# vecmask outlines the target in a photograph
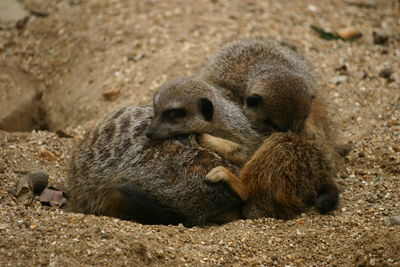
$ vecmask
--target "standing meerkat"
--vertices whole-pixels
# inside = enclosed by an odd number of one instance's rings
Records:
[[[208,171],[214,167],[221,165],[234,170],[236,167],[213,152],[198,145],[193,135],[178,137],[173,139],[157,141],[151,141],[145,137],[144,133],[150,122],[153,111],[151,107],[142,108],[129,106],[118,109],[109,115],[94,129],[86,134],[79,144],[72,156],[68,175],[69,187],[69,196],[68,207],[69,211],[110,216],[151,224],[173,224],[182,223],[187,226],[201,225],[207,222],[227,222],[239,217],[237,212],[242,204],[240,198],[236,195],[225,185],[212,185],[205,178]]]

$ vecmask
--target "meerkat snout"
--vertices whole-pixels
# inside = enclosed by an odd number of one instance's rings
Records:
[[[147,138],[151,140],[162,139],[169,137],[172,137],[178,134],[186,134],[181,129],[180,125],[185,125],[185,120],[188,114],[185,108],[168,108],[165,110],[159,108],[160,112],[156,113],[150,124],[146,130],[145,134]]]

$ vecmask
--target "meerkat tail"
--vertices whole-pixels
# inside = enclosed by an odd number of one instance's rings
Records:
[[[125,203],[126,207],[121,217],[124,219],[134,219],[134,220],[144,224],[169,224],[176,225],[181,222],[183,216],[176,213],[168,210],[162,206],[146,192],[134,184],[125,184],[117,188],[121,194]]]
[[[339,200],[339,191],[338,187],[334,184],[326,184],[320,188],[318,196],[316,200],[315,205],[317,209],[321,214],[325,214],[337,208]]]

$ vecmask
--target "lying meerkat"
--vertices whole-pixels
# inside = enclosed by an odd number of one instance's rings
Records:
[[[224,145],[215,150],[226,158],[242,166],[251,156],[263,140],[263,136],[253,129],[248,119],[246,118],[239,105],[228,98],[218,89],[202,81],[180,77],[171,80],[160,87],[159,91],[155,94],[153,102],[154,111],[154,115],[150,124],[146,132],[146,136],[150,139],[154,140],[168,138],[178,135],[191,133],[202,134],[200,137],[200,144],[205,147],[212,146],[214,150],[218,144],[222,140]]]
[[[260,38],[250,38],[229,42],[221,47],[208,61],[200,71],[199,78],[219,88],[230,91],[244,106],[244,111],[253,124],[259,127],[262,132],[269,130],[285,132],[289,131],[298,132],[302,129],[305,119],[309,113],[312,99],[315,94],[315,83],[310,66],[306,60],[291,49],[274,41]],[[262,113],[253,108],[264,104],[265,105]]]
[[[327,153],[328,147],[315,140],[310,140],[293,133],[274,133],[265,139],[263,143],[241,170],[239,178],[224,167],[216,167],[207,174],[208,179],[213,182],[226,181],[234,191],[246,202],[243,211],[243,218],[250,218],[271,217],[281,219],[291,219],[314,205],[320,213],[324,214],[336,208],[339,198],[339,191],[334,179],[337,167],[334,159],[330,157],[331,153]]]
[[[244,216],[256,217],[255,207],[259,208],[259,214],[282,218],[293,217],[296,211],[303,211],[309,198],[322,213],[335,209],[338,202],[338,189],[333,180],[336,174],[336,168],[332,167],[337,165],[337,153],[340,149],[336,144],[334,129],[328,117],[322,95],[315,91],[315,82],[308,62],[292,50],[273,41],[255,38],[230,42],[225,45],[212,57],[201,71],[199,76],[212,84],[230,91],[243,101],[243,111],[256,128],[268,137],[241,171],[240,179],[236,179],[225,168],[217,168],[211,171],[208,176],[212,181],[226,180],[244,201],[251,197],[246,206],[252,206],[252,214]],[[208,141],[209,147],[222,155],[223,140],[214,140],[214,142]],[[267,207],[263,198],[267,199],[275,205]],[[304,188],[303,193],[295,189],[300,187]],[[279,138],[276,132],[285,134]],[[279,209],[286,206],[279,215]],[[300,155],[291,153],[298,150]],[[321,159],[317,165],[315,158]],[[281,157],[284,152],[287,157]],[[296,136],[287,132],[298,134]]]
[[[157,141],[151,141],[146,138],[144,133],[150,122],[153,111],[151,107],[142,108],[129,106],[118,109],[109,115],[94,129],[87,133],[78,145],[72,156],[68,175],[69,189],[69,196],[68,207],[69,211],[110,216],[151,224],[173,224],[182,223],[187,226],[201,225],[207,222],[223,223],[239,217],[239,212],[242,202],[225,184],[215,185],[208,183],[205,176],[210,169],[219,165],[235,170],[236,167],[213,152],[198,145],[193,135],[185,136],[167,140]]]
[[[254,144],[258,144],[262,138],[254,132],[236,105],[232,106],[232,102],[224,98],[222,94],[218,94],[219,90],[203,82],[181,78],[165,84],[154,97],[154,105],[155,115],[146,134],[151,138],[165,138],[184,133],[195,133],[200,134],[200,144],[215,151],[234,162],[241,163],[250,159],[249,152],[254,153]],[[270,187],[280,191],[275,193],[282,197],[274,202],[276,204],[284,198],[290,203],[296,199],[308,200],[301,205],[293,202],[299,209],[288,209],[281,212],[286,212],[291,215],[285,216],[278,214],[269,214],[281,218],[288,218],[295,215],[298,210],[304,211],[307,206],[315,204],[320,212],[324,213],[335,208],[338,201],[338,190],[333,180],[335,173],[335,161],[330,152],[328,144],[318,141],[310,141],[303,137],[296,135],[297,139],[293,137],[295,141],[291,142],[280,139],[273,139],[275,144],[271,147],[267,141],[269,137],[264,142],[251,159],[253,171],[260,174],[253,173],[245,181],[248,186],[260,187],[258,192],[270,193],[266,188]],[[218,181],[226,177],[233,177],[226,169],[218,168],[211,171],[207,176],[212,181]],[[210,108],[205,110],[216,110],[214,116],[204,115],[203,105],[201,104],[206,98]],[[260,214],[268,214],[263,211],[263,203],[256,198],[255,204],[260,205]],[[303,182],[308,191],[299,191],[295,189]],[[248,200],[248,196],[241,195],[239,190],[230,184],[233,189],[244,200]],[[274,178],[268,177],[261,177],[269,173],[273,174]],[[286,185],[279,187],[275,186],[280,181]],[[223,179],[231,183],[239,179]],[[286,171],[288,165],[294,164],[290,170]],[[315,163],[315,159],[321,159],[320,163]],[[224,172],[230,175],[216,175]],[[302,152],[293,154],[291,150]],[[236,152],[249,151],[246,153],[234,153]],[[269,197],[274,200],[274,194]],[[237,139],[241,143],[234,143]],[[246,145],[251,145],[250,150]],[[271,164],[263,164],[267,161]],[[248,168],[248,162],[244,168]],[[259,177],[253,180],[251,177]],[[245,216],[251,216],[245,212]],[[301,194],[296,196],[292,193]],[[289,133],[281,134],[294,135]]]
[[[224,91],[226,95],[230,93],[236,96],[236,100],[242,103],[244,113],[251,122],[253,126],[266,136],[273,132],[285,132],[289,131],[297,133],[307,138],[324,139],[324,142],[331,142],[337,151],[341,151],[342,147],[336,144],[334,128],[326,113],[326,104],[322,93],[316,91],[316,84],[311,66],[306,60],[292,49],[275,41],[261,38],[249,38],[229,42],[222,46],[205,64],[200,71],[198,78],[204,80],[217,88]],[[347,153],[340,152],[343,156]]]

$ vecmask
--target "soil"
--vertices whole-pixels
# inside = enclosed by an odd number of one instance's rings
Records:
[[[0,130],[0,183],[0,266],[48,265],[53,266],[125,265],[206,266],[400,266],[400,226],[387,223],[389,218],[400,214],[400,2],[395,0],[368,1],[306,0],[280,1],[177,0],[157,1],[58,0],[54,1],[30,0],[2,0],[0,10]],[[107,113],[121,105],[148,105],[157,87],[171,77],[193,75],[212,52],[224,42],[246,36],[263,36],[291,43],[313,63],[320,82],[320,91],[326,92],[332,115],[337,124],[341,141],[353,146],[337,179],[342,191],[339,209],[328,215],[321,215],[312,209],[294,220],[284,221],[267,218],[255,220],[241,220],[222,225],[188,228],[181,226],[148,226],[113,218],[69,213],[64,210],[16,200],[10,191],[26,173],[41,170],[50,175],[50,184],[65,187],[68,160],[73,146],[83,133]],[[333,33],[351,26],[363,34],[360,39],[350,41],[322,39],[310,28],[311,24]],[[373,32],[390,37],[387,41],[379,41]]]

